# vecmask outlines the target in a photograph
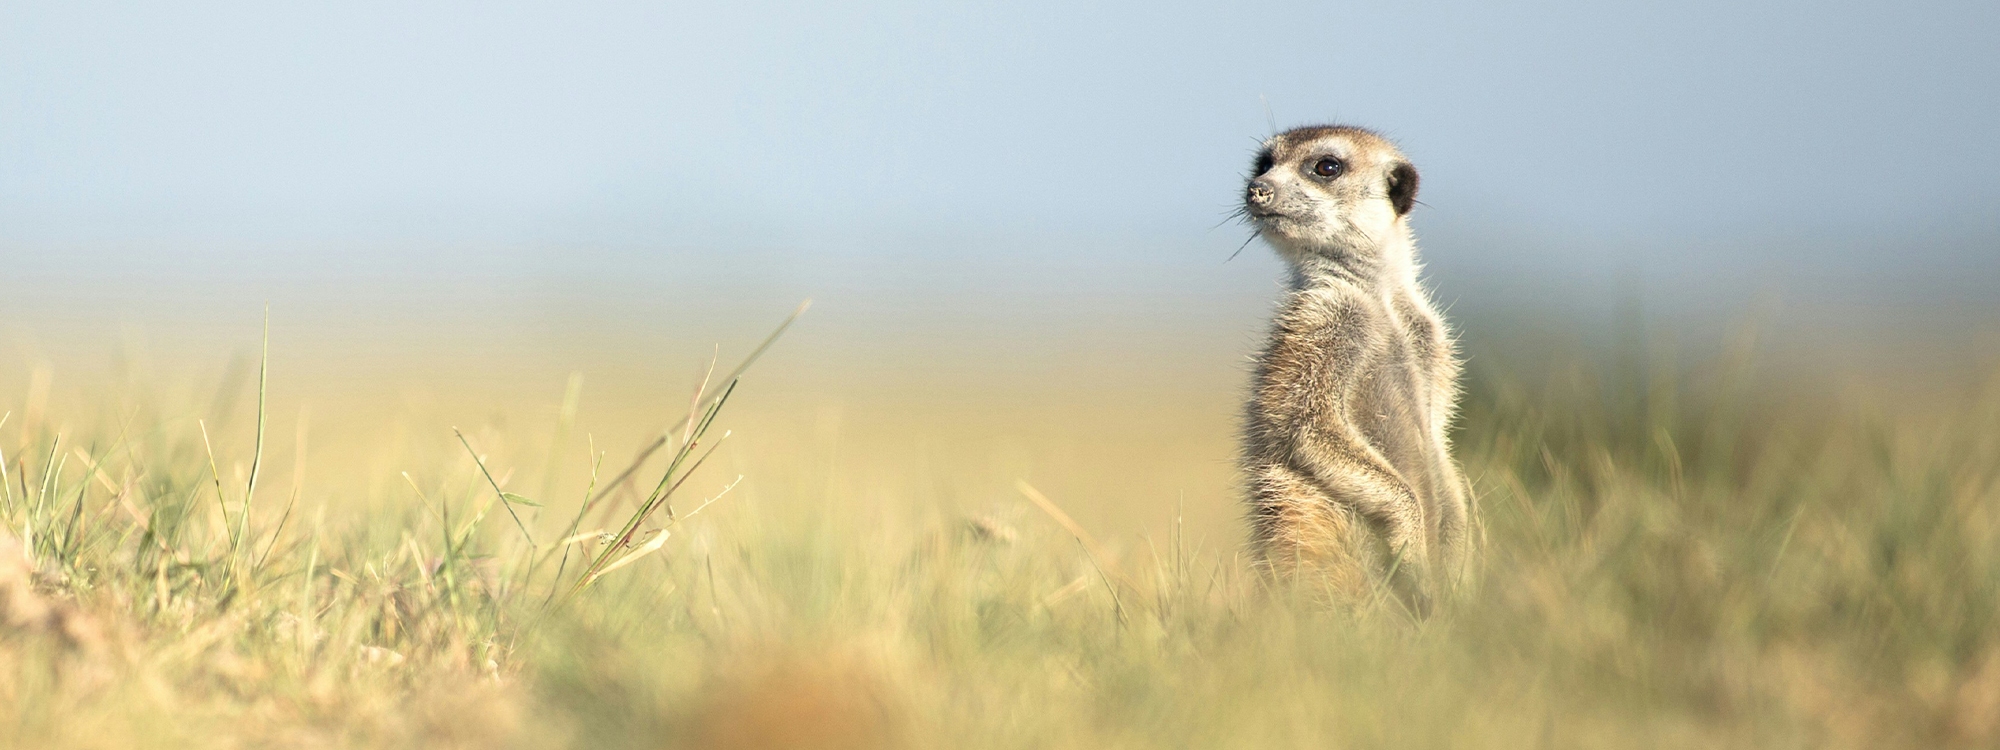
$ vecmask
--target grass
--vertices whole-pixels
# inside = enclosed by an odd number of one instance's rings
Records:
[[[0,745],[23,747],[1151,748],[1156,747],[1994,747],[2000,735],[2000,388],[1942,411],[1903,406],[1887,393],[1787,397],[1785,381],[1757,383],[1740,359],[1617,377],[1578,358],[1529,377],[1481,370],[1471,382],[1457,448],[1476,485],[1487,542],[1479,576],[1428,620],[1412,620],[1390,598],[1348,609],[1260,582],[1226,544],[1195,544],[1186,528],[1130,545],[1104,544],[1063,510],[1081,503],[1022,484],[1017,516],[873,509],[829,483],[777,482],[754,497],[724,496],[735,478],[703,467],[737,378],[711,379],[629,483],[599,448],[568,445],[578,388],[570,384],[551,453],[508,449],[540,438],[489,430],[431,436],[441,450],[389,484],[308,510],[302,487],[257,486],[265,439],[262,395],[249,469],[206,439],[195,402],[95,416],[105,427],[64,433],[47,420],[0,422],[6,485],[0,496]],[[557,483],[555,465],[588,454],[590,480]]]

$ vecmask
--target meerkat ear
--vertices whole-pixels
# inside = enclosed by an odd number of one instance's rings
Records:
[[[1398,162],[1390,171],[1387,180],[1389,198],[1398,216],[1408,215],[1414,204],[1419,182],[1418,174],[1413,166],[1406,162]]]

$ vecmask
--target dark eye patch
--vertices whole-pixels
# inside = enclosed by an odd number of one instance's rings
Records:
[[[1253,168],[1252,176],[1261,176],[1270,170],[1274,164],[1274,159],[1269,149],[1265,149],[1257,155]]]

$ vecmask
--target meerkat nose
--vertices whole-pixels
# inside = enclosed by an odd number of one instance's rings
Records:
[[[1258,204],[1264,204],[1269,202],[1275,197],[1275,192],[1272,186],[1266,181],[1262,179],[1256,179],[1251,181],[1247,190],[1247,197],[1250,202]]]

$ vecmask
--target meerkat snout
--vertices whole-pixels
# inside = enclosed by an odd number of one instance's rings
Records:
[[[1256,215],[1256,210],[1272,202],[1276,195],[1275,188],[1267,181],[1260,178],[1253,178],[1247,188],[1246,201],[1252,209],[1252,214]]]

